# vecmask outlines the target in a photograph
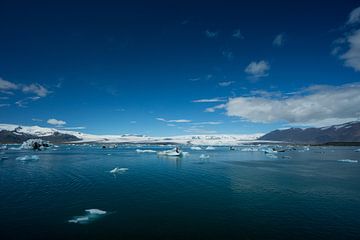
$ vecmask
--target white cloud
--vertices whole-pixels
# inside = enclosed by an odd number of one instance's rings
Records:
[[[205,112],[215,112],[217,110],[226,108],[226,104],[222,104],[212,107],[210,107],[205,109]]]
[[[163,118],[156,118],[156,120],[168,123],[188,123],[193,121],[185,119],[167,120]]]
[[[206,29],[205,34],[208,38],[216,38],[217,37],[219,33],[217,31],[213,31],[207,30]]]
[[[44,120],[37,118],[32,118],[32,121],[38,122],[42,122]]]
[[[241,29],[235,29],[233,32],[232,36],[235,38],[240,39],[244,39],[244,38],[240,30]]]
[[[211,103],[218,102],[222,102],[227,101],[223,98],[215,97],[217,98],[206,99],[202,99],[194,100],[191,102],[198,103]]]
[[[65,125],[66,123],[66,122],[62,120],[52,119],[48,119],[47,122],[48,124],[62,126],[60,125]]]
[[[5,80],[1,78],[0,79],[0,90],[14,90],[18,89],[18,85],[9,81]]]
[[[225,108],[227,116],[235,116],[253,122],[269,123],[272,122],[285,122],[292,125],[321,126],[341,123],[356,120],[360,118],[360,82],[338,86],[326,86],[320,85],[309,88],[307,90],[287,98],[246,97],[240,97],[229,99],[228,103],[213,107],[213,110]]]
[[[251,78],[255,78],[256,79],[261,77],[265,77],[269,75],[268,72],[270,69],[270,65],[266,61],[262,60],[258,62],[253,61],[245,68],[245,72],[250,75]]]
[[[356,8],[353,10],[352,11],[349,15],[349,17],[347,23],[348,24],[352,24],[359,23],[360,21],[360,7]]]
[[[50,93],[46,88],[41,85],[36,83],[36,84],[25,85],[22,87],[22,91],[25,93],[31,93],[35,94],[40,97],[44,97],[48,95]]]
[[[285,39],[285,34],[283,33],[276,35],[273,41],[273,46],[280,47],[284,45]]]
[[[219,125],[224,123],[220,121],[209,121],[207,122],[200,122],[192,123],[192,125]]]
[[[347,41],[349,45],[349,47],[348,51],[341,55],[340,58],[341,59],[345,61],[345,66],[351,67],[352,68],[356,71],[360,71],[360,30],[356,30],[352,35],[348,36]]]
[[[225,81],[223,82],[219,82],[218,85],[222,87],[226,87],[231,85],[232,84],[236,82],[232,81]]]

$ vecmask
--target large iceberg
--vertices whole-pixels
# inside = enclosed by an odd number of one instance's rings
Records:
[[[27,141],[23,142],[21,146],[20,145],[20,149],[29,149],[38,150],[42,150],[48,147],[50,147],[50,143],[47,141],[40,139],[28,139]]]

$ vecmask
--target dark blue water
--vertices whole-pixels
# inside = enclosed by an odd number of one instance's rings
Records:
[[[63,146],[40,152],[17,150],[5,150],[0,156],[7,158],[0,161],[0,239],[261,239],[360,239],[360,163],[337,161],[341,159],[360,160],[360,154],[350,147],[314,148],[309,151],[301,152],[295,151],[277,154],[279,158],[269,158],[262,152],[254,152],[230,151],[226,148],[217,148],[213,151],[194,151],[185,148],[190,154],[182,158],[172,158],[160,157],[153,153],[136,153],[137,147],[120,147],[116,149],[102,149],[98,146]],[[108,213],[86,224],[68,223],[73,217],[84,215],[85,209],[101,209]],[[37,154],[40,159],[27,161],[15,160],[20,156]],[[108,173],[116,167],[129,169],[119,174]],[[210,155],[209,159],[199,159],[200,154]],[[160,147],[141,147],[145,149],[165,149]]]

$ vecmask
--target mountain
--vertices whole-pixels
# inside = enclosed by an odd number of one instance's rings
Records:
[[[283,130],[276,130],[269,133],[259,138],[259,140],[277,141],[281,141],[294,143],[317,144],[322,144],[334,142],[360,142],[360,121],[355,121],[342,124],[319,128],[308,128],[304,129],[300,128],[291,128]]]
[[[144,135],[125,134],[119,135],[95,135],[72,131],[68,131],[51,128],[45,128],[37,126],[21,126],[9,124],[0,124],[0,143],[21,143],[26,140],[32,138],[40,138],[55,143],[125,143],[154,144],[182,144],[205,145],[236,145],[244,143],[253,142],[263,135],[262,133],[243,135],[189,135],[169,137],[152,137]]]

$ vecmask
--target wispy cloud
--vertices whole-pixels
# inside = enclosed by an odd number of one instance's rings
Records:
[[[345,53],[340,56],[340,60],[341,59],[345,61],[345,66],[351,67],[352,68],[356,71],[360,71],[360,30],[357,30],[347,38],[348,46],[349,44],[348,49]]]
[[[223,57],[224,57],[228,60],[232,60],[234,57],[234,55],[232,51],[227,50],[223,50],[221,53]]]
[[[52,119],[48,119],[47,122],[49,124],[54,125],[61,126],[66,124],[66,122],[62,120],[58,120],[53,118]]]
[[[218,37],[219,33],[218,31],[213,31],[207,30],[204,32],[206,37],[210,38],[214,38]]]
[[[226,104],[213,107],[213,109],[226,109],[227,116],[235,116],[253,122],[269,123],[272,122],[286,122],[294,125],[321,126],[346,122],[356,120],[360,118],[360,82],[338,86],[329,86],[319,85],[311,87],[290,97],[282,97],[278,98],[268,97],[239,97],[230,99]]]
[[[183,119],[167,120],[163,118],[156,118],[156,120],[168,123],[188,123],[192,122],[191,120]]]
[[[194,100],[191,102],[198,103],[211,103],[218,102],[222,102],[227,101],[223,98],[217,97],[216,98],[204,99],[200,99]]]
[[[50,91],[46,89],[46,88],[39,84],[35,83],[36,84],[25,85],[22,87],[22,91],[25,93],[31,93],[36,95],[40,97],[44,97],[48,95],[50,92]]]
[[[193,125],[219,125],[224,123],[220,121],[208,121],[206,122],[200,122],[190,123]]]
[[[262,60],[258,62],[254,61],[249,64],[245,69],[244,71],[248,74],[250,78],[255,79],[262,78],[260,77],[265,77],[269,75],[268,71],[270,70],[270,64],[267,62],[263,60]]]
[[[285,34],[283,33],[276,35],[274,39],[272,44],[274,45],[272,46],[279,47],[280,47],[284,45],[285,41]]]
[[[349,17],[347,23],[348,25],[357,24],[355,23],[360,23],[360,7],[358,7],[351,11],[351,14],[350,12]]]
[[[32,121],[38,122],[42,122],[44,120],[37,118],[32,118]]]
[[[233,84],[234,83],[236,82],[232,81],[225,81],[223,82],[219,82],[218,85],[222,87],[227,87]]]
[[[9,81],[5,80],[1,78],[0,79],[0,90],[14,90],[18,89],[19,86],[16,84]]]
[[[239,39],[244,39],[244,37],[241,32],[240,29],[235,29],[232,34],[232,37]]]
[[[215,112],[215,111],[220,109],[224,109],[226,108],[226,104],[222,104],[212,107],[210,107],[205,109],[205,112]]]

